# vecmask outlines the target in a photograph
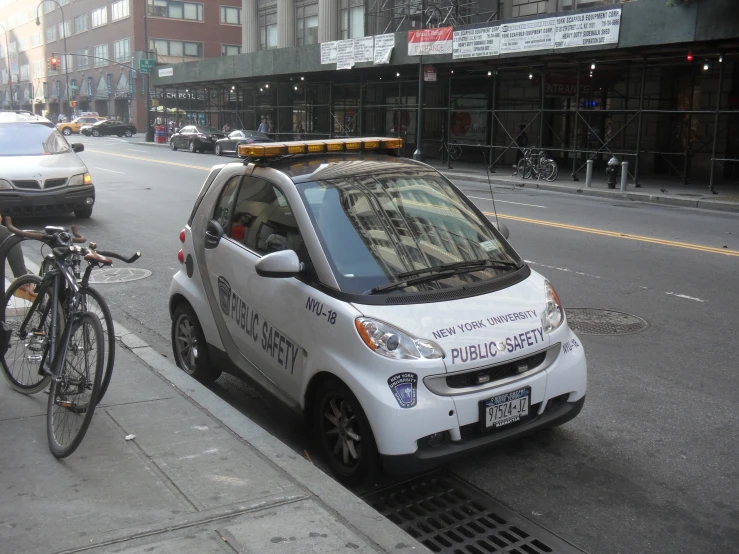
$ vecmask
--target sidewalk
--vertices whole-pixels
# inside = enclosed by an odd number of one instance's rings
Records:
[[[114,376],[105,398],[95,413],[89,430],[77,452],[63,460],[56,460],[48,450],[45,421],[47,394],[25,396],[12,391],[4,379],[0,379],[0,514],[1,552],[37,554],[67,552],[114,552],[130,554],[253,553],[406,552],[429,552],[384,517],[147,346],[139,337],[117,326],[119,336]]]

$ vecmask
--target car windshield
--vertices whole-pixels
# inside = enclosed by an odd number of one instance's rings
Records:
[[[424,291],[472,284],[490,279],[515,270],[519,261],[516,255],[501,239],[490,223],[479,217],[464,198],[440,175],[424,175],[387,177],[359,176],[298,184],[299,190],[341,290],[348,293],[370,294],[374,288],[404,280],[410,274],[434,273],[449,264],[466,265],[459,262],[478,262],[481,266],[457,268],[397,289],[396,293]]]
[[[212,127],[200,126],[198,127],[197,128],[198,132],[203,133],[221,133],[220,131]]]
[[[273,142],[266,134],[256,131],[243,131],[244,135],[248,138],[253,138],[251,139],[267,142]]]
[[[27,156],[57,154],[67,153],[71,151],[69,144],[57,130],[43,125],[26,123],[24,124],[10,124],[0,126],[0,156]]]

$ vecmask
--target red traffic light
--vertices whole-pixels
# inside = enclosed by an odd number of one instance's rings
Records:
[[[57,70],[59,65],[59,59],[55,57],[52,57],[50,60],[50,68],[53,70]]]
[[[692,52],[688,52],[687,56],[687,60],[688,62],[692,62],[693,60],[693,56]]]

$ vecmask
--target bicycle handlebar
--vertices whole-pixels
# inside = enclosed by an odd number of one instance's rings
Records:
[[[45,242],[55,235],[48,235],[45,233],[35,231],[21,230],[15,227],[10,216],[5,217],[5,226],[13,233],[18,236],[34,240],[37,240]],[[78,228],[75,224],[71,226],[72,236],[72,243],[82,243],[87,242],[86,237],[78,233]]]
[[[141,257],[141,252],[137,252],[128,258],[114,252],[96,250],[97,254],[111,258],[114,258],[129,264],[134,262]]]

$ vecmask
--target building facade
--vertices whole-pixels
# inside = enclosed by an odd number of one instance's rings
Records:
[[[95,111],[102,115],[131,121],[143,130],[146,120],[146,81],[139,69],[138,59],[149,57],[160,63],[180,63],[198,59],[237,54],[241,51],[242,30],[233,13],[241,4],[241,0],[219,0],[200,3],[164,0],[0,0],[0,23],[6,31],[0,37],[0,107],[30,110],[40,114],[72,116],[83,111]],[[51,57],[59,58],[59,68],[55,71],[48,66]],[[11,86],[8,78],[12,74]]]

